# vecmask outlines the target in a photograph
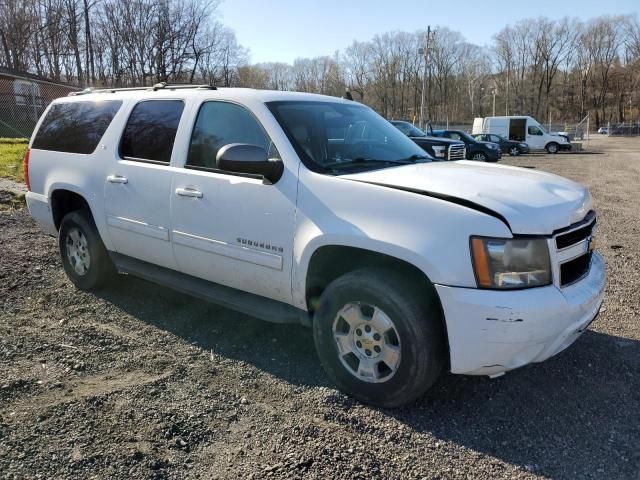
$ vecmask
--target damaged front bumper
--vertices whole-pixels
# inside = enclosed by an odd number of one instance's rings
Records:
[[[497,375],[532,362],[541,362],[570,346],[584,331],[597,315],[604,297],[605,279],[605,260],[594,251],[590,270],[586,277],[572,285],[562,288],[553,285],[515,291],[494,291],[436,285],[446,320],[450,351],[451,373],[479,375]]]

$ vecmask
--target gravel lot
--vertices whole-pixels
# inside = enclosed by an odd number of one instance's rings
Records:
[[[589,147],[602,153],[534,155],[502,162],[558,173],[588,185],[596,200],[599,217],[598,243],[608,262],[607,298],[601,316],[570,349],[542,364],[525,367],[497,379],[444,375],[426,397],[411,407],[385,411],[364,406],[334,390],[318,364],[310,331],[300,327],[268,324],[130,277],[120,276],[118,284],[96,295],[77,292],[63,274],[54,239],[40,234],[24,208],[9,207],[9,194],[0,194],[0,251],[0,478],[42,478],[381,478],[640,478],[640,214],[640,139],[598,138]]]

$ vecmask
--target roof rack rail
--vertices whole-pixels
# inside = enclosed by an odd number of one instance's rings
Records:
[[[81,91],[68,93],[68,96],[75,96],[96,93],[112,93],[124,91],[140,91],[144,90],[149,91],[154,91],[168,89],[168,90],[181,89],[200,89],[217,90],[217,87],[213,85],[203,84],[168,84],[165,82],[160,82],[152,86],[136,87],[114,88],[95,89],[91,87],[85,89]]]

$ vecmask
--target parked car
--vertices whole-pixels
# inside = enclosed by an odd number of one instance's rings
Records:
[[[495,116],[497,117],[475,118],[473,123],[472,134],[495,134],[500,135],[510,140],[519,142],[528,143],[530,150],[545,150],[549,153],[554,154],[562,150],[571,150],[571,144],[566,135],[552,134],[547,132],[542,125],[533,118],[529,116]]]
[[[499,145],[494,143],[477,140],[465,132],[460,130],[433,130],[432,134],[437,137],[450,138],[448,139],[459,140],[465,143],[466,151],[466,158],[471,160],[491,162],[497,162],[501,157],[501,151]]]
[[[71,282],[82,290],[95,290],[114,280],[116,271],[134,275],[269,321],[311,326],[322,366],[340,389],[365,402],[389,408],[408,403],[423,395],[445,367],[457,374],[496,376],[529,363],[543,361],[570,346],[596,317],[603,299],[605,271],[603,258],[591,248],[596,220],[592,198],[585,187],[564,178],[540,172],[468,161],[435,162],[418,146],[370,108],[348,100],[311,94],[227,88],[158,85],[152,88],[93,90],[53,101],[38,122],[25,156],[26,199],[31,215],[43,230],[57,237],[63,268]]]
[[[609,134],[609,128],[607,127],[600,127],[597,132],[598,134],[602,134],[607,135]]]
[[[529,153],[529,148],[528,144],[509,140],[497,134],[476,134],[471,136],[477,140],[487,142],[491,142],[499,145],[501,152],[514,156]]]
[[[405,121],[392,120],[391,123],[403,133],[406,135],[424,150],[436,159],[445,160],[463,160],[467,157],[464,142],[443,138],[428,136],[426,133],[409,122]]]

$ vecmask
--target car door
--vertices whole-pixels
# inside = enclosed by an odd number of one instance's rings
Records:
[[[508,145],[506,145],[503,139],[497,135],[487,135],[485,140],[488,141],[495,143],[500,146],[500,149],[504,152],[508,151]]]
[[[260,177],[217,170],[215,161],[217,153],[223,146],[234,143],[259,145],[269,152],[271,158],[279,156],[277,149],[255,116],[245,107],[236,103],[215,100],[203,102],[199,107],[183,162],[185,167],[176,169],[172,180],[171,213],[173,248],[180,272],[284,302],[291,302],[291,273],[297,178],[297,168],[294,172],[285,165],[284,173],[277,183],[271,184]]]
[[[177,268],[170,240],[170,207],[172,174],[170,163],[176,133],[184,107],[184,101],[177,99],[140,100],[133,108],[123,131],[115,161],[106,174],[104,191],[106,223],[115,252],[169,268]]]
[[[536,125],[528,124],[527,128],[526,143],[528,143],[531,148],[536,149],[543,149],[545,146],[544,136],[544,132]]]

